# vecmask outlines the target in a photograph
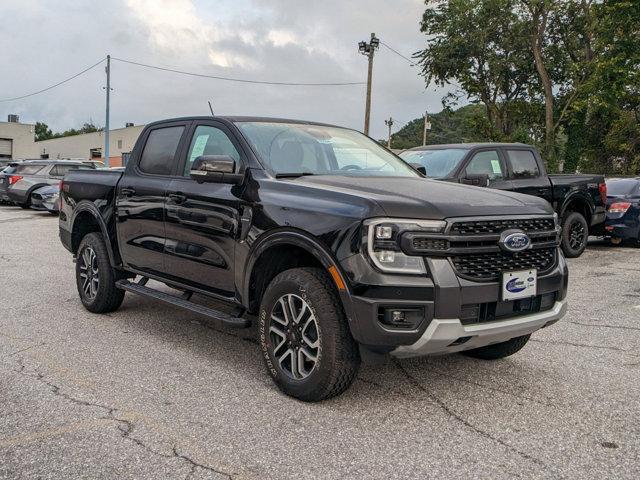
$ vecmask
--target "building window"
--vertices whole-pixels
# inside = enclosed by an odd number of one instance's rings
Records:
[[[122,145],[123,143],[121,139],[120,138],[117,142],[117,147],[118,149],[122,149]]]

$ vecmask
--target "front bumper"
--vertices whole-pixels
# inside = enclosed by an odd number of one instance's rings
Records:
[[[563,256],[559,250],[555,268],[537,279],[537,296],[551,296],[553,302],[543,309],[517,312],[515,306],[501,300],[501,283],[471,281],[458,276],[450,261],[445,258],[426,258],[429,276],[399,276],[381,274],[373,270],[362,255],[356,255],[342,261],[342,266],[351,282],[352,288],[350,294],[342,297],[352,334],[356,341],[373,351],[401,356],[423,355],[453,352],[489,344],[530,333],[562,317],[566,311],[565,300],[568,281],[568,270]],[[393,328],[380,321],[380,310],[388,307],[399,308],[420,308],[424,313],[424,319],[413,329],[403,329]],[[493,308],[494,316],[484,317],[475,321],[468,321],[468,310],[476,305],[485,310]],[[448,346],[462,337],[473,337],[458,345]],[[465,318],[465,325],[460,321]],[[479,333],[470,335],[471,331]]]
[[[567,308],[566,299],[555,303],[552,309],[527,315],[470,325],[463,325],[460,319],[433,319],[424,333],[414,344],[398,347],[390,353],[394,356],[400,358],[407,358],[417,356],[447,354],[477,348],[488,345],[507,341],[512,338],[530,334],[548,325],[557,321],[565,315]]]

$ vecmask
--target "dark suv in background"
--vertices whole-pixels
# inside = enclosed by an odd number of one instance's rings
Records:
[[[582,254],[586,246],[589,234],[600,235],[604,233],[604,227],[607,192],[604,176],[598,175],[548,175],[538,151],[532,146],[516,143],[462,143],[456,144],[423,146],[404,151],[399,155],[407,162],[424,166],[428,177],[447,181],[480,186],[537,196],[549,202],[559,216],[562,227],[562,247],[566,257],[576,257]]]

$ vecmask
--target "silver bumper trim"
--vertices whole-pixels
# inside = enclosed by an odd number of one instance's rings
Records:
[[[567,310],[567,300],[555,302],[552,309],[536,313],[470,325],[463,325],[459,319],[433,319],[420,339],[411,345],[399,346],[390,354],[399,358],[404,358],[427,355],[434,355],[452,353],[506,341],[512,338],[533,333],[546,325],[549,321],[556,321],[563,317]],[[472,337],[467,341],[459,345],[450,345],[461,337]]]

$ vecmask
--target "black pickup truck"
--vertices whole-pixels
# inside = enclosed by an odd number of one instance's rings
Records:
[[[531,196],[428,180],[402,160],[357,131],[322,124],[276,119],[237,117],[191,117],[148,124],[138,140],[124,172],[74,171],[65,176],[61,190],[60,237],[65,247],[75,255],[77,288],[82,302],[90,312],[103,313],[118,309],[126,291],[150,297],[204,315],[227,326],[248,327],[253,318],[257,321],[261,355],[271,376],[283,392],[306,401],[317,401],[341,393],[351,384],[361,361],[378,362],[390,354],[399,357],[460,352],[483,359],[499,359],[521,350],[532,333],[557,321],[566,313],[567,267],[560,249],[557,217],[547,202]],[[225,303],[227,314],[203,304],[208,297]]]
[[[457,144],[422,146],[401,152],[401,157],[410,163],[422,166],[430,178],[517,192],[540,197],[551,203],[561,220],[562,232],[561,245],[566,256],[571,258],[580,256],[586,247],[589,234],[600,235],[604,234],[607,192],[604,177],[599,175],[548,175],[539,153],[534,147],[517,143],[463,143]]]

